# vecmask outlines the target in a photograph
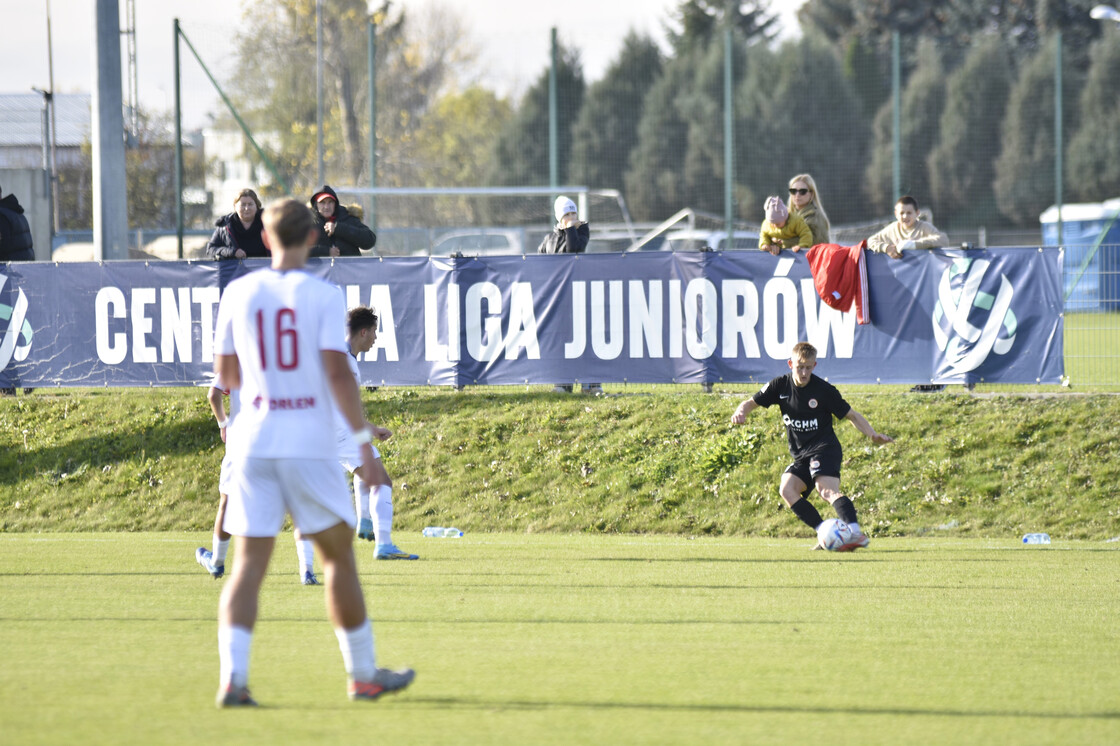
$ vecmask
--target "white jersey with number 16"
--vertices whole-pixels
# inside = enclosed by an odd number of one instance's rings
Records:
[[[240,412],[227,436],[227,450],[235,457],[337,459],[332,397],[320,357],[320,350],[347,351],[345,331],[346,307],[341,289],[302,270],[278,271],[264,268],[229,283],[220,301],[215,342],[215,353],[238,356],[241,373],[241,388],[231,394],[239,398]]]

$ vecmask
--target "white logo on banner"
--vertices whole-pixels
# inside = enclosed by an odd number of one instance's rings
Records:
[[[963,374],[974,370],[984,363],[992,352],[1002,356],[1010,351],[1014,343],[1017,330],[1016,316],[1010,307],[1014,289],[1005,275],[1000,274],[998,291],[993,295],[980,289],[990,264],[987,260],[959,259],[945,270],[938,285],[937,300],[932,317],[935,340],[944,357],[944,364],[948,366],[947,374]],[[1005,330],[1006,336],[1000,337],[1001,329]],[[973,321],[978,321],[982,324],[978,327]]]
[[[25,293],[20,288],[16,295],[16,301],[14,307],[0,302],[0,322],[7,322],[7,327],[0,342],[0,370],[5,369],[13,359],[19,361],[25,360],[31,350],[32,330],[30,324],[26,319],[28,303]],[[0,274],[0,292],[10,279],[6,275]],[[22,336],[23,344],[19,343]]]

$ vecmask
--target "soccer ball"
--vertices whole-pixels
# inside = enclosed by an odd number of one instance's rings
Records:
[[[830,551],[836,551],[853,539],[853,532],[849,525],[833,517],[822,522],[817,530],[818,540],[821,546]]]

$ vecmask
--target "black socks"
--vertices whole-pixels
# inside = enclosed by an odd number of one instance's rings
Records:
[[[817,509],[808,499],[802,498],[790,506],[792,511],[807,525],[815,531],[823,520]],[[850,501],[847,505],[851,506]],[[852,512],[854,516],[854,508]]]
[[[852,502],[845,496],[841,496],[834,501],[832,505],[839,519],[845,523],[849,524],[858,523],[857,513]]]

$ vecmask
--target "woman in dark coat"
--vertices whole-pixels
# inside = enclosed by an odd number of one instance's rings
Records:
[[[218,219],[216,229],[207,246],[207,255],[211,258],[221,260],[271,256],[262,239],[263,226],[261,216],[261,202],[253,189],[242,189],[235,201],[235,211]]]
[[[376,234],[344,207],[339,205],[337,195],[330,186],[325,185],[313,194],[310,201],[319,231],[317,245],[311,250],[311,256],[329,257],[346,256],[361,256],[361,249],[371,249],[376,243]]]

